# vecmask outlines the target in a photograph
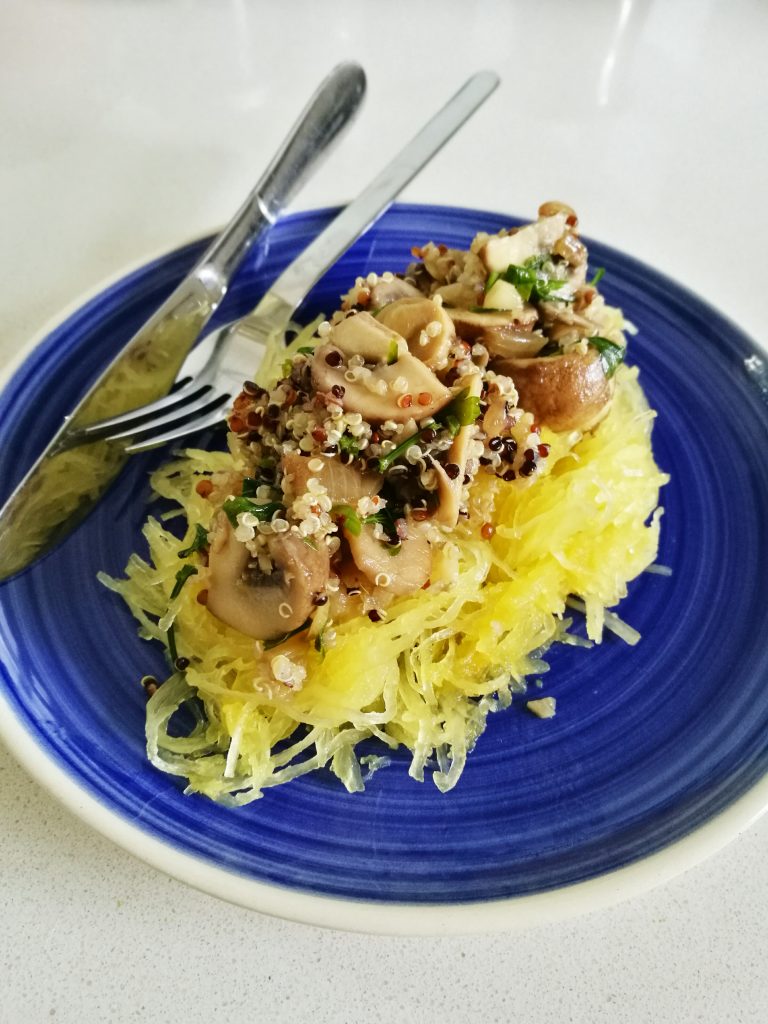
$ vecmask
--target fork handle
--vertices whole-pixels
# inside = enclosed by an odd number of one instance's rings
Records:
[[[366,80],[363,69],[354,62],[338,64],[321,84],[301,114],[262,176],[239,210],[202,256],[192,272],[209,297],[214,310],[224,296],[229,280],[255,241],[275,220],[285,205],[290,201],[320,157],[327,153],[332,143],[357,111],[365,92]]]
[[[262,314],[295,309],[318,280],[365,230],[372,225],[410,181],[445,144],[497,87],[500,80],[496,72],[485,70],[473,74],[459,90],[373,180],[358,197],[339,213],[336,217],[283,272],[272,285],[256,312]]]

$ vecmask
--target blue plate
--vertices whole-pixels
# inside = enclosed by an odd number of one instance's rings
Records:
[[[596,650],[554,649],[543,693],[557,696],[558,716],[549,722],[536,721],[521,705],[492,716],[457,788],[446,796],[407,777],[407,757],[396,754],[359,795],[348,795],[330,775],[318,773],[269,792],[257,803],[235,812],[182,792],[182,783],[154,770],[145,759],[143,673],[162,672],[161,653],[137,638],[133,620],[121,601],[96,583],[98,569],[119,575],[131,551],[144,548],[140,532],[148,497],[147,474],[161,456],[137,457],[82,526],[48,558],[0,590],[3,734],[33,772],[92,823],[143,857],[204,888],[249,905],[309,921],[402,931],[493,926],[488,907],[504,906],[494,923],[515,924],[515,907],[524,907],[526,920],[578,910],[573,901],[554,912],[551,893],[575,893],[586,880],[614,879],[614,898],[657,881],[703,856],[704,847],[679,841],[720,824],[707,849],[721,845],[768,803],[768,536],[767,409],[760,385],[762,363],[755,347],[717,312],[657,272],[601,244],[591,243],[591,263],[607,267],[603,292],[641,328],[629,351],[651,404],[659,413],[653,441],[658,463],[669,473],[658,561],[673,568],[672,578],[646,574],[634,583],[620,614],[643,634],[634,650],[611,636]],[[201,241],[149,263],[99,293],[42,340],[12,378],[3,393],[0,414],[0,478],[5,497],[93,377],[182,277],[204,246]],[[395,206],[326,276],[306,303],[306,315],[331,308],[356,274],[406,267],[411,245],[431,239],[464,248],[478,229],[493,232],[513,222],[512,217],[451,207]],[[218,317],[225,320],[247,312],[270,281],[328,221],[332,210],[288,216],[242,269]],[[689,852],[640,880],[635,868],[674,845]],[[459,908],[473,903],[471,921]]]

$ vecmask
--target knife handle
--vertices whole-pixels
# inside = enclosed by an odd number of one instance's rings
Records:
[[[292,198],[320,157],[328,152],[331,145],[356,112],[365,93],[366,81],[363,69],[354,62],[338,64],[321,84],[303,111],[260,179],[239,210],[202,256],[192,273],[203,284],[212,304],[212,312],[224,296],[229,280],[247,252],[263,231],[273,224],[282,209]]]

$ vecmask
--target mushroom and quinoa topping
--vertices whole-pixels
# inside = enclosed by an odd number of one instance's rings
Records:
[[[429,242],[412,250],[416,259],[400,277],[388,272],[358,278],[334,314],[319,325],[311,343],[286,356],[280,377],[268,388],[247,380],[229,415],[231,443],[243,472],[224,481],[200,482],[218,509],[209,540],[209,580],[205,602],[209,613],[269,646],[323,618],[325,643],[332,643],[333,623],[361,614],[382,622],[393,599],[429,586],[432,559],[457,529],[474,531],[486,542],[495,532],[486,510],[472,504],[472,487],[479,474],[492,474],[511,487],[530,488],[550,451],[539,431],[589,431],[606,415],[613,396],[612,374],[624,356],[623,321],[605,303],[597,288],[600,274],[587,281],[587,254],[573,209],[561,203],[544,203],[534,224],[476,236],[467,251]],[[299,685],[283,659],[274,672]]]

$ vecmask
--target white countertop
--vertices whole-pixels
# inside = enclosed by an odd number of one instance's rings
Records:
[[[402,197],[533,215],[542,199],[561,198],[577,208],[585,232],[651,263],[704,296],[764,344],[767,148],[765,61],[768,9],[758,1],[478,3],[258,3],[253,0],[5,0],[0,10],[0,184],[3,218],[0,360],[7,361],[59,309],[125,266],[210,230],[225,220],[251,186],[313,88],[338,59],[359,59],[370,77],[364,113],[293,206],[299,208],[347,200],[474,69],[491,66],[504,78],[502,88]],[[553,1022],[756,1022],[768,1019],[768,870],[766,818],[705,864],[644,896],[577,920],[510,935],[415,940],[348,935],[281,922],[225,904],[161,875],[95,834],[52,800],[0,748],[0,1022],[270,1021],[287,1016],[312,1022],[446,1020]]]

